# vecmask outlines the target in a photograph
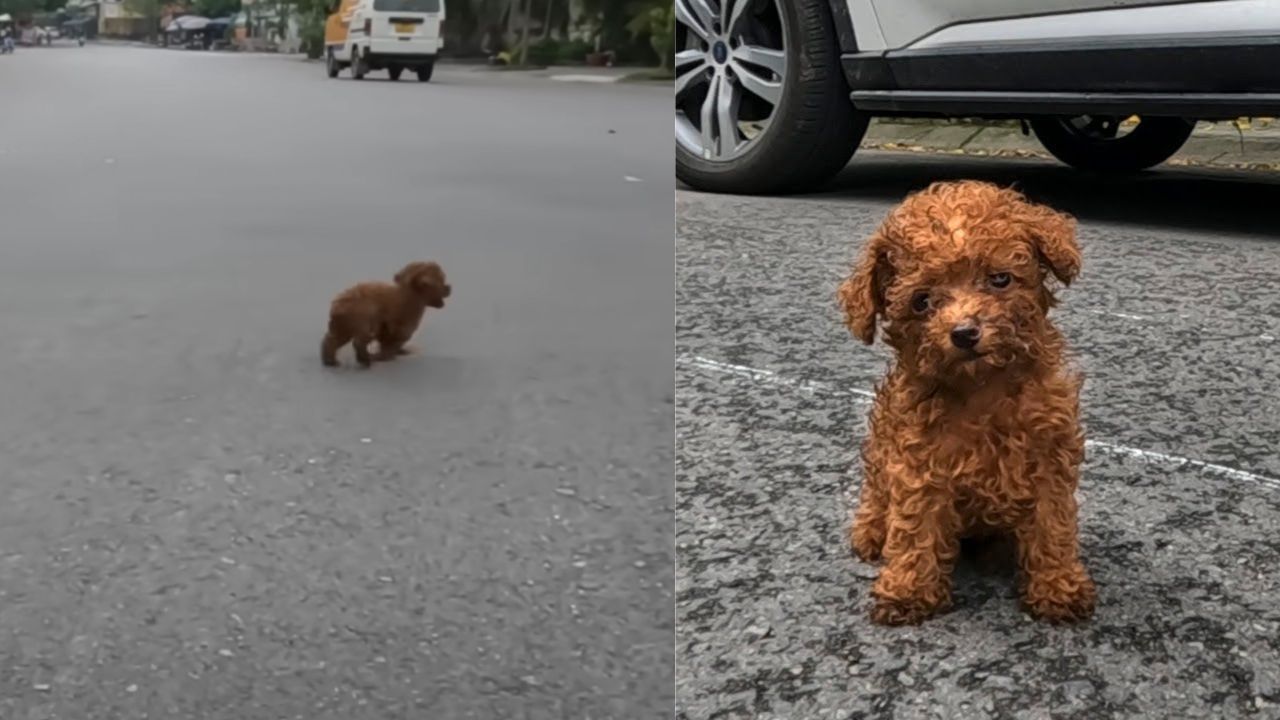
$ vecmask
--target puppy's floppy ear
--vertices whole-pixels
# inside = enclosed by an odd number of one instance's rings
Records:
[[[1082,258],[1076,239],[1076,222],[1073,217],[1042,205],[1033,204],[1020,197],[1017,202],[1020,206],[1018,213],[1019,218],[1026,226],[1042,265],[1065,285],[1069,285],[1077,276],[1081,268]]]
[[[885,238],[885,229],[881,228],[865,244],[860,258],[837,291],[838,300],[845,314],[846,325],[855,336],[868,345],[874,342],[877,316],[883,317],[885,310],[885,289],[891,280],[892,272],[888,256],[888,243]]]
[[[395,274],[394,279],[395,284],[402,286],[408,286],[412,277],[415,268],[413,262],[412,264],[407,265]]]

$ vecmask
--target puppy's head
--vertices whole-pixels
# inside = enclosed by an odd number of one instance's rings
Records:
[[[861,257],[837,293],[851,332],[866,343],[872,343],[879,320],[886,343],[895,349],[908,369],[937,380],[979,378],[1005,367],[1052,360],[1061,352],[1061,342],[1046,315],[1055,302],[1050,276],[1065,285],[1074,280],[1082,264],[1072,217],[1029,202],[1020,193],[980,181],[940,182],[910,196],[893,210],[864,247]]]
[[[443,308],[445,299],[451,295],[451,288],[440,265],[434,262],[412,262],[399,271],[394,278],[397,285],[422,299],[426,305],[436,308]]]

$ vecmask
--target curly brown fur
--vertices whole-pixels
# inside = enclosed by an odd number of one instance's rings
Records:
[[[1065,366],[1063,338],[1046,316],[1055,303],[1052,281],[1069,285],[1082,265],[1072,217],[1030,202],[1015,191],[976,181],[935,183],[897,206],[869,241],[838,294],[850,331],[869,345],[879,323],[883,341],[895,351],[895,362],[877,392],[863,449],[864,478],[851,532],[852,550],[865,561],[884,561],[874,588],[873,621],[888,624],[917,623],[951,605],[951,573],[962,537],[1004,535],[1016,541],[1022,604],[1034,616],[1052,622],[1079,621],[1093,614],[1096,591],[1079,557],[1075,492],[1085,443],[1078,419],[1079,378]]]
[[[443,308],[445,299],[451,295],[451,289],[440,266],[434,262],[412,262],[395,274],[394,283],[378,282],[364,282],[344,290],[331,303],[329,327],[321,346],[322,362],[327,366],[338,366],[337,351],[350,341],[360,366],[369,367],[374,360],[385,361],[407,353],[404,346],[416,330],[427,307]],[[376,340],[379,352],[371,355],[368,346]]]

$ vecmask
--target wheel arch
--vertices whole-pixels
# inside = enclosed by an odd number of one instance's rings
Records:
[[[839,44],[841,54],[853,54],[859,51],[853,20],[847,0],[827,0]]]

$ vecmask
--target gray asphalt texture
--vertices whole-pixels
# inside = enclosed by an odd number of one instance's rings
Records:
[[[786,199],[736,198],[679,191],[677,199],[677,717],[695,720],[734,718],[943,719],[1280,718],[1280,372],[1280,242],[1275,221],[1280,181],[1166,168],[1127,180],[1099,180],[1046,162],[860,153],[834,186],[822,194]],[[861,346],[844,328],[833,295],[861,245],[895,201],[934,180],[968,176],[1016,184],[1032,197],[1078,215],[1085,262],[1080,282],[1064,292],[1056,317],[1087,377],[1082,401],[1089,446],[1080,489],[1083,556],[1099,586],[1100,603],[1092,623],[1056,629],[1032,621],[1018,610],[1008,556],[966,560],[957,571],[955,610],[913,629],[873,627],[867,617],[874,568],[852,558],[847,542],[848,514],[861,473],[856,451],[863,435],[868,391],[888,366],[885,348]]]
[[[0,57],[0,330],[6,357],[0,379],[0,719],[186,719],[669,718],[672,701],[672,246],[669,87],[572,85],[510,73],[464,72],[441,66],[433,82],[326,79],[321,65],[284,57],[65,45]],[[411,357],[366,371],[321,368],[318,350],[332,294],[355,281],[383,278],[417,258],[441,261],[455,290],[447,308],[428,314]]]

